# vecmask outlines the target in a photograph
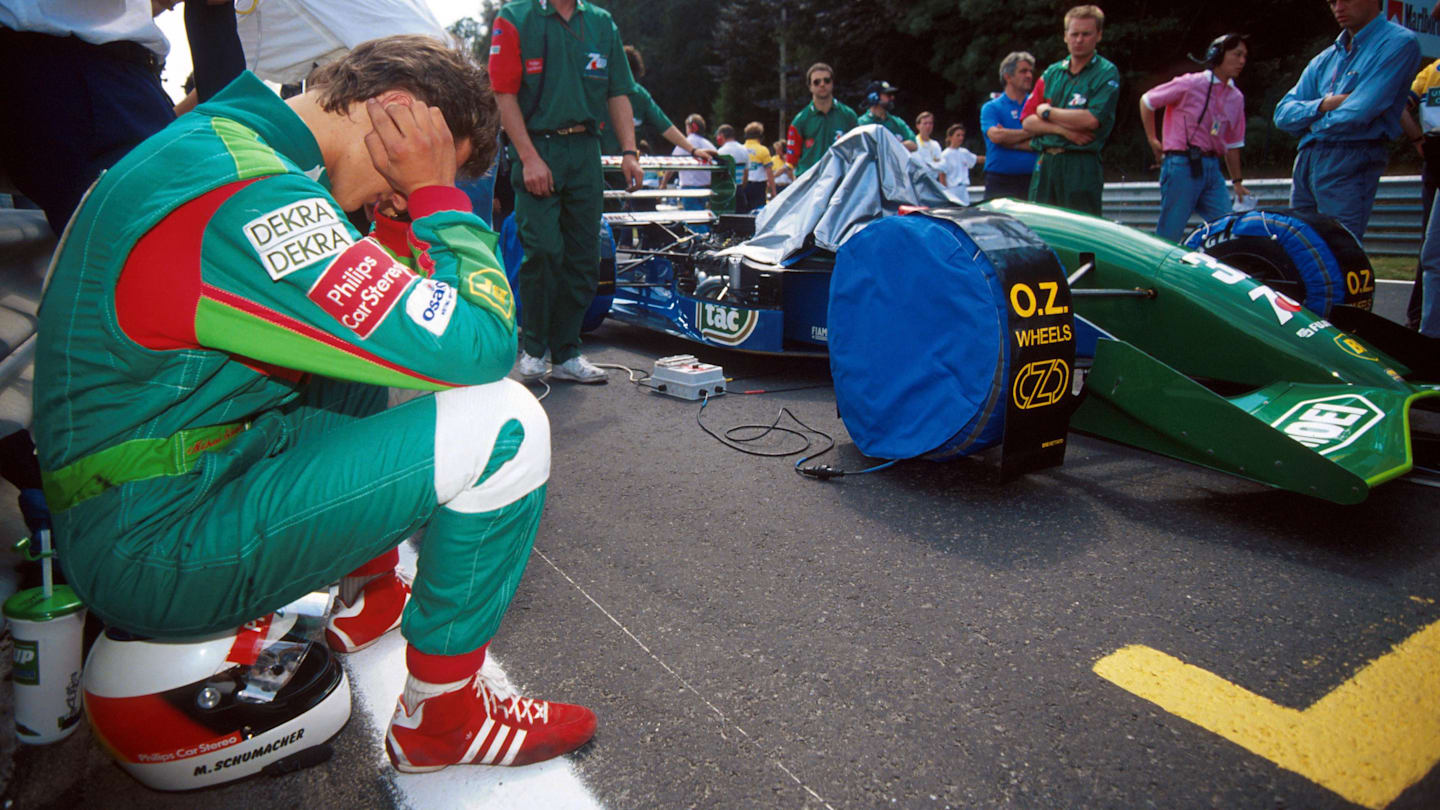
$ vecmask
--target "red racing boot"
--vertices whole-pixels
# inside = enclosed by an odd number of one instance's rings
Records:
[[[375,643],[388,632],[398,626],[411,592],[411,585],[393,570],[378,576],[366,583],[352,603],[348,604],[338,598],[326,627],[325,636],[328,646],[334,651],[348,653],[363,649]]]
[[[430,772],[457,764],[476,764],[518,766],[544,761],[570,752],[590,741],[598,723],[593,712],[582,706],[536,700],[519,696],[498,672],[481,671],[449,690],[420,698],[412,709],[404,697],[399,700],[386,737],[386,752],[395,769],[404,772]]]

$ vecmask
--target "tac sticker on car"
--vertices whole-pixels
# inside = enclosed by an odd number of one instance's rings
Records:
[[[1327,455],[1350,445],[1384,418],[1385,413],[1364,396],[1352,394],[1344,394],[1299,402],[1270,424],[1291,438],[1323,455]]]
[[[758,313],[752,310],[746,310],[714,303],[699,301],[697,305],[697,319],[702,337],[720,344],[730,346],[737,346],[745,342],[753,333],[759,321]]]
[[[336,255],[354,243],[343,221],[325,198],[314,197],[294,202],[266,213],[247,222],[243,227],[244,234],[272,279],[278,281],[294,271]]]
[[[406,312],[413,322],[438,337],[445,332],[453,315],[458,292],[448,284],[430,279],[422,279],[406,299]]]
[[[366,237],[336,258],[308,291],[308,297],[361,339],[368,338],[383,322],[399,301],[406,288],[419,277],[411,270],[399,263],[372,238]]]

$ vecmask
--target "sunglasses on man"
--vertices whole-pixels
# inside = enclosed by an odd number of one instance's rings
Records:
[[[832,83],[832,77],[817,77],[812,79],[811,84],[814,86],[818,86]]]

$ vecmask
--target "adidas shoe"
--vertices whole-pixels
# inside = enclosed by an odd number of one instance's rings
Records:
[[[548,358],[548,351],[545,357],[536,357],[522,351],[521,356],[516,366],[518,372],[522,380],[527,382],[539,379],[552,372]]]
[[[597,367],[582,355],[578,355],[554,367],[551,373],[551,379],[571,381],[586,384],[602,384],[608,382],[605,371]]]
[[[386,633],[399,626],[403,612],[411,593],[411,584],[393,571],[379,576],[367,583],[350,605],[338,600],[326,627],[325,634],[326,642],[333,651],[348,653],[364,649],[377,641]]]
[[[386,736],[386,753],[396,769],[403,772],[430,772],[455,764],[518,766],[544,761],[570,752],[589,742],[598,725],[594,713],[582,706],[536,700],[519,696],[508,683],[483,669],[456,689],[421,699],[413,708],[407,706],[403,697],[399,700]]]

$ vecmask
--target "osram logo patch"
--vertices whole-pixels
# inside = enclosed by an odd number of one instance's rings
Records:
[[[368,338],[380,325],[399,301],[404,291],[419,276],[396,261],[372,238],[367,237],[340,255],[326,270],[309,290],[308,297],[329,314],[362,339]]]
[[[436,336],[441,336],[445,332],[454,313],[457,296],[457,291],[446,283],[423,278],[406,299],[406,312],[411,320]]]
[[[1017,408],[1024,410],[1048,406],[1059,402],[1068,390],[1070,369],[1068,364],[1062,359],[1050,359],[1029,363],[1016,374],[1012,388],[1012,398]]]
[[[312,197],[275,209],[247,222],[243,227],[244,234],[272,279],[276,281],[301,268],[336,255],[353,243],[342,219],[324,198]]]

